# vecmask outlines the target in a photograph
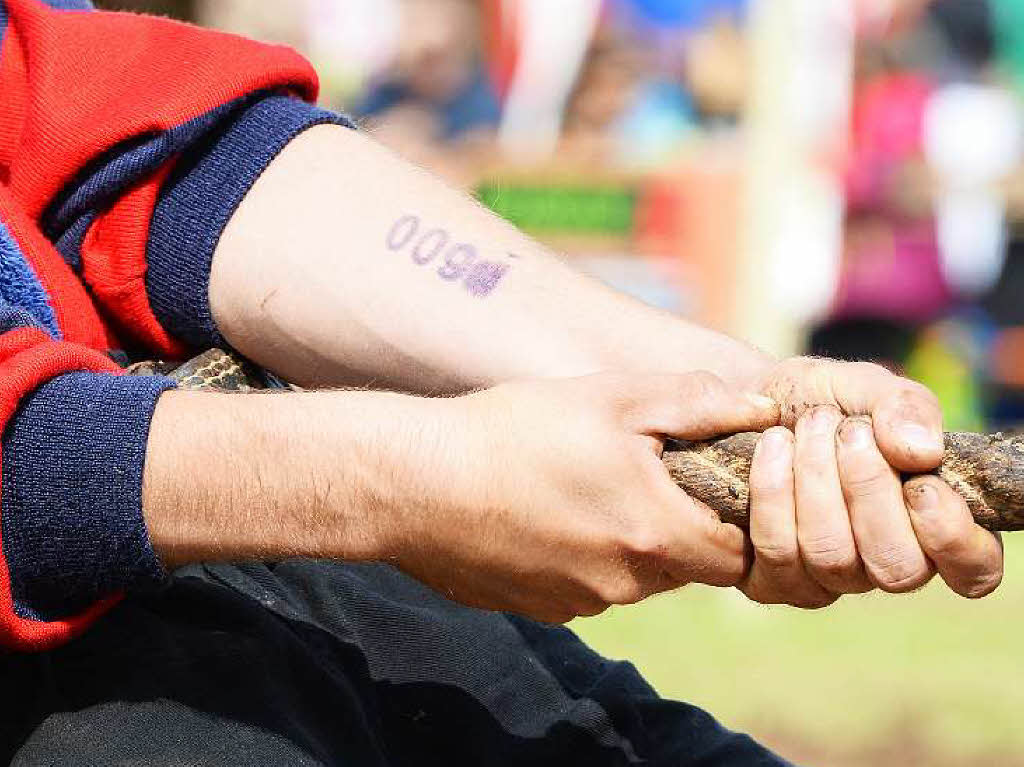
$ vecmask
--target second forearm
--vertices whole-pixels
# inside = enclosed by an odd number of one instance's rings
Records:
[[[279,559],[293,556],[330,557],[356,561],[380,558],[385,555],[388,513],[410,502],[416,490],[416,474],[409,467],[425,464],[426,451],[411,457],[416,445],[428,444],[434,408],[425,400],[387,393],[331,392],[300,394],[220,394],[182,391],[165,393],[156,408],[148,442],[143,492],[143,513],[155,551],[168,569],[191,562],[255,559]]]
[[[235,214],[218,247],[211,284],[211,302],[220,327],[231,343],[260,363],[297,382],[309,385],[371,385],[425,392],[463,391],[518,377],[578,375],[608,369],[677,372],[707,368],[734,382],[753,378],[768,358],[740,342],[651,308],[580,275],[532,240],[465,197],[355,132],[326,126],[301,135],[276,159]]]

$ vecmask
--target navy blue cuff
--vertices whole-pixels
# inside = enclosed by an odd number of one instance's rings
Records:
[[[314,125],[327,123],[353,127],[345,118],[289,96],[271,95],[247,107],[188,153],[165,183],[153,215],[147,249],[147,292],[155,315],[164,328],[181,340],[197,348],[225,345],[211,315],[208,296],[209,275],[214,250],[230,217],[263,171],[292,138]]]
[[[153,411],[160,394],[175,385],[169,378],[76,372],[53,378],[23,400],[2,436],[2,490],[0,504],[3,552],[9,568],[15,613],[26,619],[51,620],[66,617],[115,592],[155,585],[166,576],[150,542],[140,506],[146,445]]]

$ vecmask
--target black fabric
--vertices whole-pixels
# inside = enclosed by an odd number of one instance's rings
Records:
[[[83,638],[47,654],[0,656],[0,675],[6,689],[0,757],[14,765],[610,765],[779,766],[787,764],[742,735],[727,731],[699,708],[660,699],[630,664],[606,660],[589,650],[568,629],[455,605],[390,567],[295,560],[276,565],[196,566],[178,571],[163,592],[125,601]]]

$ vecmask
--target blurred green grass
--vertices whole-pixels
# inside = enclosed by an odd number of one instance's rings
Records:
[[[1024,765],[1024,676],[1024,532],[1005,534],[1007,572],[997,593],[975,602],[953,596],[938,579],[917,593],[899,596],[876,594],[847,597],[828,609],[810,612],[752,604],[736,591],[693,586],[628,607],[615,608],[598,617],[574,621],[572,628],[605,656],[631,660],[662,695],[701,705],[730,727],[748,732],[792,759],[816,765],[906,764],[943,765]]]

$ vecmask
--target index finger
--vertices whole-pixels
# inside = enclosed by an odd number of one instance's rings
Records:
[[[687,374],[672,375],[664,374],[638,377],[632,380],[632,390],[629,394],[630,404],[631,426],[644,433],[664,435],[686,440],[698,440],[720,435],[749,431],[761,431],[779,422],[779,405],[769,397],[735,389],[716,376],[705,371],[695,371]]]

